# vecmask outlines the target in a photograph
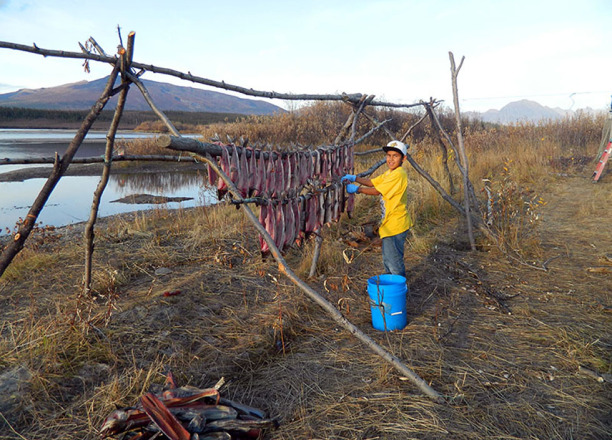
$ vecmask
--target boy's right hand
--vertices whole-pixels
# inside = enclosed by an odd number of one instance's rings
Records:
[[[346,187],[346,189],[347,193],[352,194],[358,193],[357,192],[359,187],[357,185],[353,184],[348,184]]]
[[[346,174],[341,178],[341,182],[347,181],[353,183],[354,183],[356,179],[356,175]]]

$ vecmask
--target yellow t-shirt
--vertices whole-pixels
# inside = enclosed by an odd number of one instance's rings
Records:
[[[379,229],[379,234],[381,238],[400,234],[414,225],[407,211],[407,173],[401,166],[392,171],[388,170],[378,177],[371,179],[375,189],[381,193],[382,197],[383,219]]]

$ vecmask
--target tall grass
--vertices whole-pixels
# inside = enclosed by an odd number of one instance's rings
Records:
[[[61,253],[44,240],[24,250],[0,279],[0,292],[6,305],[0,325],[0,366],[4,370],[23,365],[33,374],[26,396],[34,400],[19,428],[29,438],[56,438],[60,428],[67,438],[82,438],[100,426],[101,418],[116,406],[132,405],[154,383],[164,381],[159,372],[174,365],[185,377],[182,383],[203,384],[227,374],[238,388],[251,390],[256,379],[265,380],[269,389],[275,381],[286,387],[271,395],[282,403],[289,383],[305,390],[297,410],[310,415],[308,403],[329,393],[331,403],[320,419],[346,421],[347,426],[361,426],[356,414],[336,414],[345,407],[340,400],[354,398],[342,387],[342,398],[335,399],[333,383],[322,384],[320,393],[307,389],[315,384],[336,379],[356,367],[374,371],[374,385],[354,380],[366,392],[392,386],[388,368],[377,358],[368,359],[357,346],[353,358],[334,359],[355,344],[329,331],[329,322],[316,323],[320,311],[310,313],[311,304],[288,287],[273,265],[260,260],[255,233],[239,208],[223,205],[172,212],[164,209],[101,221],[94,257],[94,297],[78,297],[82,268],[80,239],[65,241]],[[491,226],[509,250],[538,252],[537,229],[539,209],[545,202],[535,189],[558,177],[558,158],[595,155],[604,118],[581,114],[554,122],[493,126],[475,122],[467,123],[465,137],[473,183],[484,207],[487,200],[483,178],[491,188],[494,211]],[[323,229],[325,240],[314,283],[349,317],[365,326],[368,318],[366,297],[350,293],[364,285],[363,278],[379,260],[379,253],[361,254],[362,249],[348,249],[344,236],[378,222],[380,215],[377,198],[359,196],[353,217]],[[293,141],[305,145],[329,144],[349,114],[343,105],[316,104],[292,113],[203,127],[201,135],[242,136],[284,146]],[[407,257],[423,262],[440,241],[444,226],[456,227],[458,215],[423,178],[409,168],[409,210],[416,222]],[[421,370],[437,378],[423,353],[434,353],[442,373],[453,346],[429,342],[429,310],[407,332],[404,357],[417,359]],[[426,123],[408,140],[412,157],[447,189],[440,151]],[[491,333],[487,330],[481,349],[459,350],[473,355],[455,385],[460,393],[486,393],[471,376],[495,364],[493,356],[488,360]],[[566,331],[562,337],[542,339],[555,342],[574,363],[597,355],[581,333]],[[287,251],[289,265],[305,279],[310,267],[315,242],[309,239],[302,248]],[[503,340],[512,355],[497,362],[506,369],[541,341],[522,336],[517,345]],[[448,274],[442,274],[444,265],[436,263],[420,282],[428,284],[424,305]],[[326,350],[329,361],[311,369],[320,373],[307,382],[296,380],[296,374],[322,359],[305,350],[310,346]],[[379,110],[378,119],[395,115],[394,133],[401,134],[419,114]],[[357,158],[356,173],[367,169],[382,156],[374,154]],[[357,149],[366,150],[383,145],[388,139],[382,133]],[[370,405],[376,394],[366,394],[354,405]],[[154,273],[159,266],[173,271],[166,279]],[[398,431],[422,422],[416,418],[398,425]],[[182,290],[179,296],[167,298],[162,295],[165,290]],[[593,206],[584,201],[575,210],[592,212]],[[463,357],[452,366],[459,372],[467,364]],[[450,166],[455,184],[461,184],[456,166]],[[540,338],[530,319],[524,329]],[[287,416],[286,426],[305,421]],[[470,316],[469,332],[479,324]],[[389,408],[386,399],[380,413],[382,418]],[[177,309],[186,316],[179,327]],[[509,332],[513,326],[504,324],[498,331]],[[472,298],[463,289],[456,298]],[[277,282],[270,296],[270,278]],[[442,295],[436,299],[442,304],[449,299]],[[431,427],[425,424],[422,431],[431,433]],[[407,398],[392,399],[405,405]],[[498,423],[491,416],[486,425]],[[501,322],[498,314],[488,319]],[[370,128],[363,122],[359,132]],[[610,365],[594,363],[603,370]]]

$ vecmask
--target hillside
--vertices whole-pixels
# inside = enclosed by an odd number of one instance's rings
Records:
[[[142,80],[156,104],[164,111],[204,112],[243,114],[266,115],[285,111],[281,107],[259,100],[241,98],[227,94],[213,91],[181,86],[148,80]],[[93,81],[84,81],[47,88],[35,89],[21,89],[15,92],[0,94],[0,107],[12,107],[57,110],[87,110],[97,100],[107,82],[107,78],[101,78]],[[128,95],[126,110],[146,111],[150,109],[141,93],[133,86],[131,91]],[[106,108],[114,108],[118,99],[114,96]]]

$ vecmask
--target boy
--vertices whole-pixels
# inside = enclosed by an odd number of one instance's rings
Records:
[[[351,182],[346,188],[348,193],[354,194],[359,193],[369,195],[381,195],[382,222],[379,228],[379,234],[382,240],[382,258],[386,273],[406,277],[404,258],[404,246],[409,229],[413,224],[407,210],[407,173],[401,166],[406,156],[407,149],[404,143],[397,141],[393,141],[382,148],[386,153],[386,158],[388,170],[380,176],[371,179],[348,175],[343,176],[341,180]],[[358,187],[354,182],[363,185]]]

